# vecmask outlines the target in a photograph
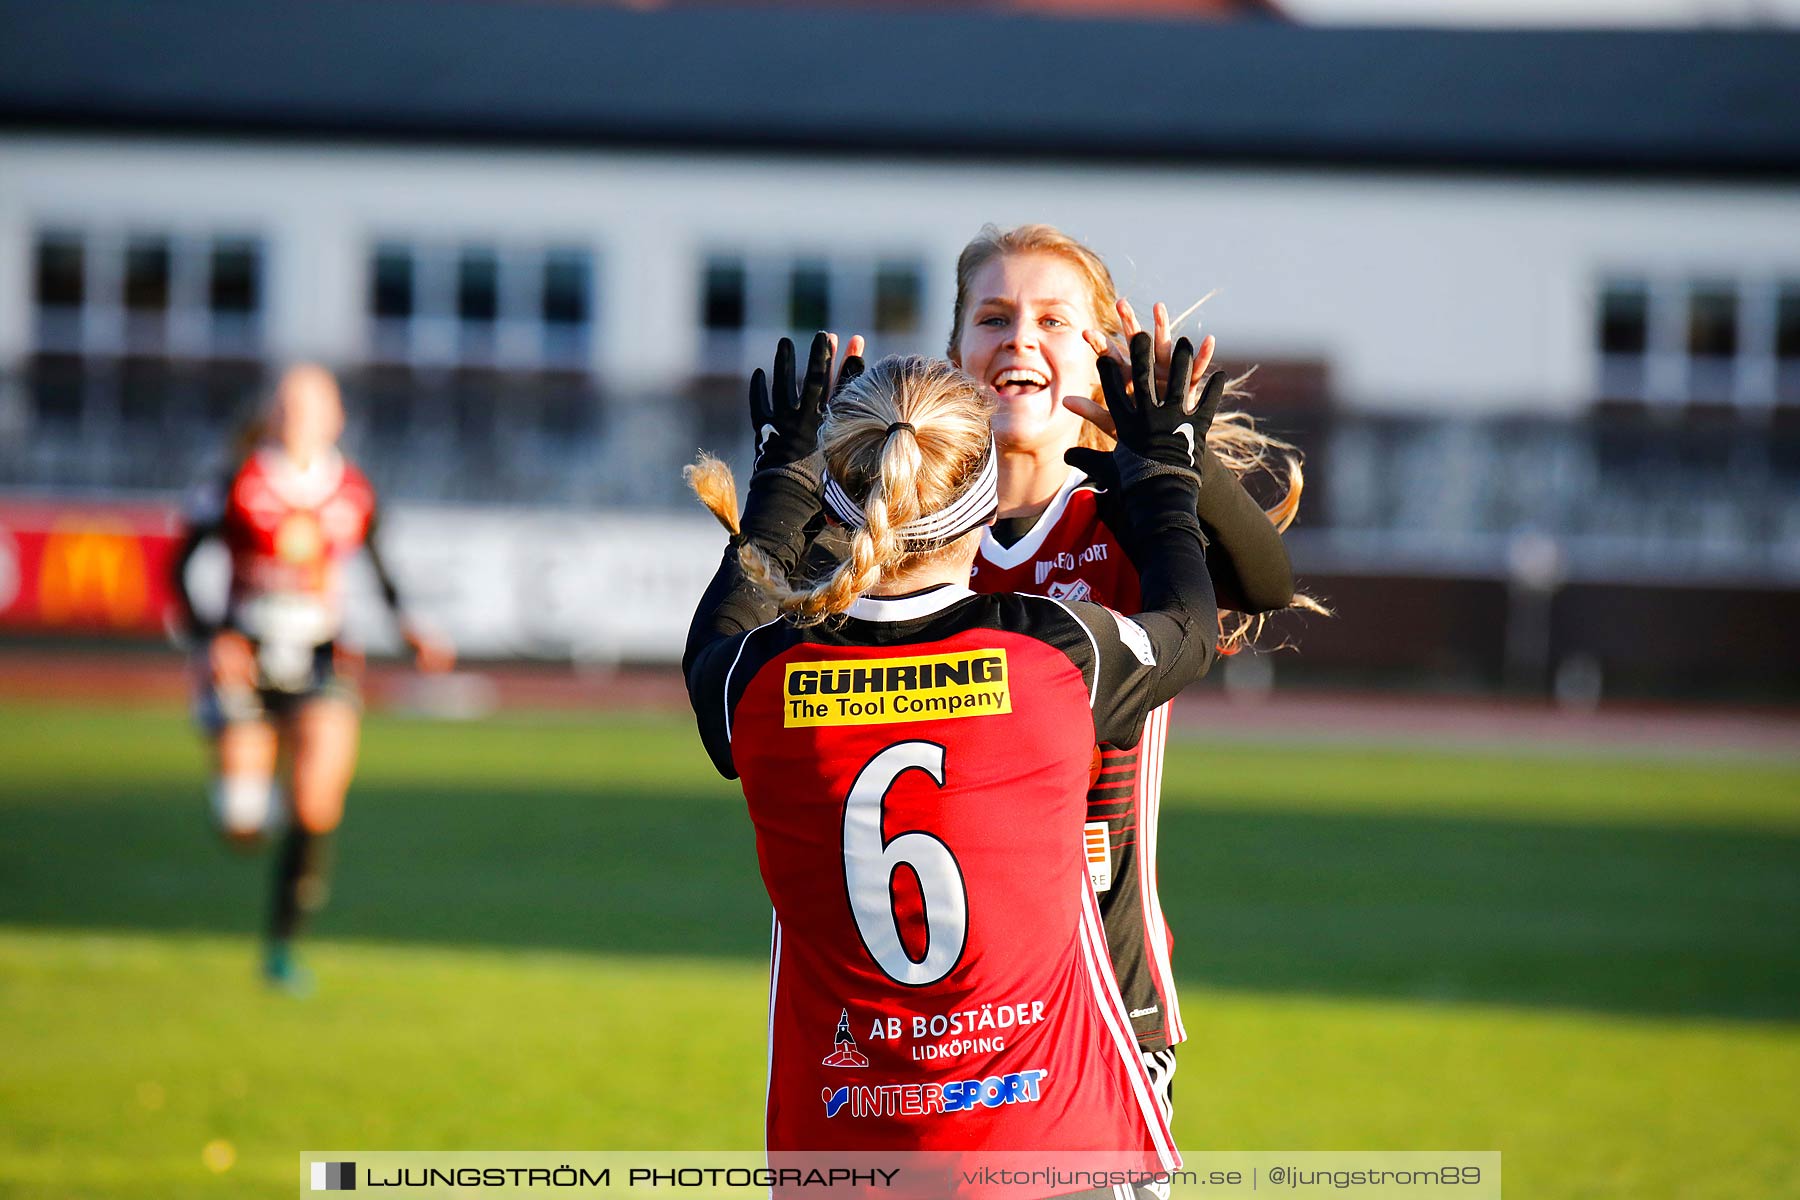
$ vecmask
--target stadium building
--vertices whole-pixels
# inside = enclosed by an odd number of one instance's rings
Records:
[[[429,600],[475,654],[667,657],[716,551],[716,533],[684,508],[676,470],[698,444],[742,453],[741,378],[784,332],[867,331],[876,352],[942,350],[959,248],[984,222],[1052,221],[1096,246],[1133,300],[1183,307],[1218,288],[1201,312],[1230,364],[1260,364],[1257,412],[1308,450],[1310,486],[1293,547],[1300,572],[1342,615],[1307,627],[1299,671],[1587,690],[1693,687],[1778,695],[1799,677],[1800,465],[1800,34],[1761,31],[1500,33],[1296,28],[1259,4],[1221,22],[931,11],[612,7],[332,0],[267,4],[0,3],[0,484],[9,496],[164,503],[202,473],[276,363],[315,357],[343,372],[353,401],[353,444],[399,512],[396,557],[432,581]]]

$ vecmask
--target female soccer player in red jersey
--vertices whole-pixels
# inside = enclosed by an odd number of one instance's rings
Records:
[[[368,548],[384,597],[399,616],[399,593],[374,546],[377,513],[374,493],[364,475],[335,448],[345,420],[337,384],[324,368],[305,364],[283,375],[263,431],[266,439],[242,460],[218,495],[190,513],[187,535],[174,564],[174,588],[191,641],[206,648],[197,714],[214,750],[213,809],[222,835],[240,847],[258,846],[285,815],[288,826],[278,857],[265,966],[270,983],[295,989],[306,984],[290,948],[305,916],[323,905],[329,880],[331,835],[340,822],[358,747],[359,702],[354,681],[343,671],[341,566],[358,548]],[[214,627],[199,619],[187,588],[186,567],[199,543],[216,535],[230,555],[230,585],[224,618]],[[422,670],[447,670],[455,660],[451,648],[402,618],[402,631]],[[288,765],[285,813],[274,776],[284,756]]]
[[[999,449],[999,518],[984,536],[975,560],[972,586],[978,591],[1028,591],[1059,598],[1092,600],[1129,614],[1143,603],[1126,530],[1124,499],[1106,476],[1112,429],[1101,394],[1096,352],[1124,363],[1124,341],[1140,332],[1133,310],[1118,296],[1106,264],[1091,249],[1051,226],[1029,225],[1006,231],[988,227],[960,255],[949,355],[993,395],[995,440]],[[1170,1110],[1175,1046],[1186,1037],[1170,969],[1171,940],[1156,891],[1156,853],[1162,753],[1168,725],[1167,707],[1157,707],[1133,746],[1101,745],[1084,836],[1114,968],[1146,1063],[1155,1078],[1166,1115]],[[1275,454],[1292,449],[1265,436],[1243,413],[1225,413],[1213,422],[1201,453],[1198,513],[1219,606],[1240,614],[1219,639],[1228,653],[1253,634],[1257,615],[1294,604],[1293,578],[1280,532],[1295,514],[1302,484],[1297,458],[1285,457],[1286,497],[1267,515],[1239,484],[1238,475],[1272,467]],[[1153,342],[1159,376],[1166,384],[1173,347],[1166,309],[1156,305]],[[1189,369],[1196,386],[1211,362],[1213,338],[1203,339]]]
[[[823,415],[832,346],[819,336],[802,387],[796,387],[792,344],[778,351],[773,393],[759,370],[750,388],[759,454],[741,522],[723,468],[703,464],[695,488],[736,535],[695,616],[684,666],[704,745],[722,775],[740,777],[755,828],[761,872],[774,907],[767,1128],[769,1150],[1122,1151],[1144,1177],[1179,1163],[1111,971],[1081,843],[1092,746],[1135,744],[1147,714],[1208,669],[1215,656],[1216,612],[1196,515],[1200,479],[1195,454],[1221,394],[1215,379],[1198,406],[1186,403],[1192,347],[1177,344],[1168,397],[1157,396],[1150,337],[1133,342],[1131,393],[1113,359],[1099,367],[1120,440],[1113,459],[1139,574],[1140,612],[1134,619],[1090,602],[969,590],[970,567],[999,502],[991,398],[964,372],[922,359],[887,359],[842,386]],[[844,556],[820,583],[790,583],[826,513],[850,534]],[[1017,1194],[965,1179],[959,1195]]]

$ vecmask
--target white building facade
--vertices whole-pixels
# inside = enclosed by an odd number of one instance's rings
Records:
[[[1140,308],[1160,298],[1177,311],[1217,288],[1198,316],[1233,360],[1320,363],[1335,399],[1353,410],[1578,414],[1603,395],[1680,405],[1698,394],[1753,410],[1800,402],[1800,182],[1707,183],[1411,173],[1385,170],[1064,164],[994,165],[597,149],[582,152],[5,134],[0,149],[0,368],[19,370],[40,350],[211,352],[201,321],[204,265],[193,263],[193,299],[183,304],[184,259],[223,239],[255,256],[254,336],[242,348],[273,360],[314,358],[347,368],[372,363],[579,367],[609,378],[628,396],[759,361],[801,308],[809,270],[832,328],[869,332],[876,351],[942,351],[953,300],[955,255],[983,223],[1053,222],[1099,249]],[[170,248],[167,340],[135,347],[127,333],[127,253],[133,245]],[[59,326],[42,259],[60,242],[82,246],[80,320]],[[384,252],[411,265],[414,302],[396,317],[376,301]],[[742,265],[741,316],[709,326],[707,298],[722,263]],[[572,272],[567,330],[543,318],[545,262]],[[474,313],[458,287],[465,259],[491,265],[495,298]],[[1638,324],[1643,360],[1634,366],[1623,320]],[[1726,327],[1701,340],[1707,316]]]

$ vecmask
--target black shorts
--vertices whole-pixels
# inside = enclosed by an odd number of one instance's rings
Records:
[[[199,677],[193,707],[195,723],[208,735],[216,735],[228,725],[243,722],[278,722],[289,718],[305,704],[317,699],[333,699],[348,703],[360,711],[362,700],[356,680],[336,670],[335,643],[328,642],[314,647],[309,669],[298,687],[274,687],[263,677],[255,688],[218,688],[212,680],[210,669],[203,657],[197,664]]]

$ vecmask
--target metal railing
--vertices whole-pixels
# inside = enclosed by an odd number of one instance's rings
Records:
[[[1611,578],[1724,578],[1800,583],[1800,411],[1597,409],[1580,417],[1370,415],[1323,407],[1270,422],[1308,453],[1308,489],[1293,543],[1319,569],[1476,573],[1496,577],[1547,571]],[[678,470],[702,446],[742,466],[749,452],[738,380],[697,380],[658,394],[625,394],[583,374],[346,372],[347,444],[389,501],[591,509],[670,510],[689,504]],[[220,469],[234,435],[269,386],[260,364],[95,368],[74,360],[0,377],[0,488],[57,493],[175,492]]]

